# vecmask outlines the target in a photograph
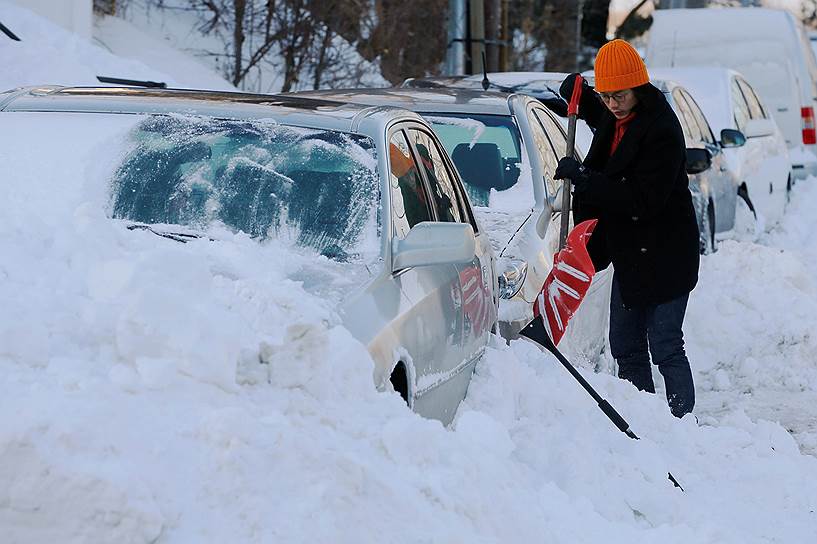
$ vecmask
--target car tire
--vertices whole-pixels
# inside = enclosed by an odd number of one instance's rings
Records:
[[[704,255],[714,253],[717,249],[715,237],[716,227],[716,218],[715,214],[714,203],[710,200],[707,204],[706,212],[702,214],[702,223],[699,229],[699,240],[700,254]]]
[[[395,366],[391,374],[390,379],[391,384],[395,392],[396,392],[401,396],[408,406],[410,406],[409,396],[408,373],[405,364],[400,360]]]

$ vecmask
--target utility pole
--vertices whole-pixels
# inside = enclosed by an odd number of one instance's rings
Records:
[[[485,31],[484,0],[470,0],[469,4],[470,38],[470,61],[471,69],[470,73],[475,74],[480,74],[483,70],[482,54],[485,50]]]
[[[575,49],[575,72],[581,72],[582,48],[582,30],[583,14],[584,0],[578,0],[576,20]]]
[[[465,73],[465,50],[466,28],[466,0],[449,0],[448,43],[446,62],[446,69],[447,75],[461,75]]]

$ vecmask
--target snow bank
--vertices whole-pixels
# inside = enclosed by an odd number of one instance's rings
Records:
[[[331,308],[292,279],[301,258],[275,243],[260,244],[244,236],[214,231],[218,241],[201,240],[180,244],[108,219],[108,182],[118,141],[135,121],[128,118],[96,124],[91,116],[60,153],[45,160],[30,148],[7,141],[0,149],[6,192],[0,203],[0,300],[4,301],[0,330],[0,516],[5,542],[161,542],[588,542],[802,542],[815,532],[817,458],[802,455],[792,437],[779,424],[752,421],[738,407],[699,427],[692,416],[676,421],[660,396],[646,395],[612,376],[587,374],[587,378],[623,413],[643,440],[633,442],[613,428],[560,366],[525,342],[493,346],[479,366],[468,396],[451,430],[409,412],[396,394],[375,392],[369,354],[339,323]],[[757,246],[755,267],[724,243],[713,272],[741,274],[760,285],[781,274],[787,294],[770,309],[777,317],[792,310],[785,305],[812,288],[793,259],[772,267],[778,251]],[[26,127],[50,148],[67,137],[49,132],[29,115]],[[759,333],[720,346],[725,362],[739,357]],[[693,361],[703,361],[703,351],[717,349],[703,331],[696,330]],[[817,190],[804,191],[799,216],[817,203]],[[685,485],[686,494],[672,487],[666,476],[668,469]],[[711,310],[704,319],[712,329],[725,327]],[[702,318],[701,313],[696,291],[690,323]],[[763,365],[781,364],[770,354],[756,353]],[[804,329],[786,333],[803,339]]]

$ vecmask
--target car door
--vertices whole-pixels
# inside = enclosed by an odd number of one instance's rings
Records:
[[[744,146],[725,150],[733,168],[737,173],[739,185],[745,183],[749,197],[753,203],[757,212],[767,219],[774,214],[770,193],[769,179],[763,172],[764,163],[763,159],[764,149],[762,138],[747,138]],[[730,91],[732,102],[732,113],[736,128],[743,133],[751,117],[750,107],[742,90],[737,77],[733,76],[730,80]]]
[[[413,381],[413,409],[421,415],[439,417],[446,423],[453,417],[458,403],[464,396],[470,376],[474,361],[468,358],[468,351],[475,343],[464,313],[464,300],[460,276],[461,268],[453,263],[400,269],[392,277],[409,303],[400,318],[401,357],[409,368],[409,379]],[[427,163],[434,160],[428,145],[426,129],[418,123],[401,123],[389,131],[390,165],[390,194],[393,238],[403,239],[412,227],[423,221],[455,220],[455,211],[441,207],[439,201],[450,197],[430,186]]]
[[[756,161],[756,175],[768,184],[772,202],[774,207],[770,213],[770,217],[776,219],[782,214],[786,199],[788,180],[788,161],[782,145],[777,141],[778,135],[776,130],[765,136],[758,136],[747,139],[748,151]],[[750,120],[770,119],[765,109],[752,88],[743,78],[735,77],[737,85],[746,101]]]
[[[463,188],[454,168],[440,143],[426,127],[410,127],[407,132],[419,158],[421,169],[430,192],[433,211],[438,221],[470,224],[475,234],[476,246],[475,255],[471,262],[456,264],[461,290],[462,325],[461,332],[465,360],[472,360],[485,347],[496,317],[496,306],[495,289],[491,286],[496,285],[494,258],[489,239],[482,232],[475,220],[465,197]]]
[[[681,87],[675,87],[671,93],[672,103],[685,137],[685,144],[687,148],[702,148],[700,130],[688,105],[681,93]],[[710,198],[709,171],[689,175],[690,187],[696,211],[696,216],[698,220],[699,229],[702,233],[708,231],[705,218],[707,204]]]
[[[562,342],[565,346],[569,346],[574,353],[583,355],[587,360],[595,360],[603,348],[606,328],[609,315],[609,302],[612,273],[612,269],[610,267],[597,272],[581,306],[571,320]],[[549,111],[539,107],[533,107],[532,112],[535,119],[533,123],[538,125],[547,142],[547,148],[541,149],[546,188],[548,195],[555,195],[562,182],[553,179],[558,160],[567,155],[567,142],[565,133]],[[546,235],[547,251],[551,261],[558,248],[559,231],[561,227],[561,214],[553,214]],[[544,142],[537,143],[541,148],[545,146]],[[534,130],[535,135],[540,131]],[[539,136],[538,141],[544,140]]]

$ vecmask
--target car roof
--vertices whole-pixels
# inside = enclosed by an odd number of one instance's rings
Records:
[[[393,87],[376,89],[364,88],[298,92],[297,96],[318,98],[337,101],[371,105],[391,105],[417,112],[430,113],[476,113],[498,115],[510,115],[512,111],[509,101],[511,94],[452,88],[403,88]]]
[[[399,115],[419,118],[416,114],[395,108],[376,108],[312,97],[300,97],[292,95],[271,95],[235,92],[180,89],[157,89],[122,87],[78,87],[40,86],[17,89],[0,95],[0,111],[11,112],[69,112],[135,114],[166,114],[177,113],[225,118],[252,119],[273,118],[285,124],[351,132],[357,132],[361,123],[368,118],[384,123]]]

